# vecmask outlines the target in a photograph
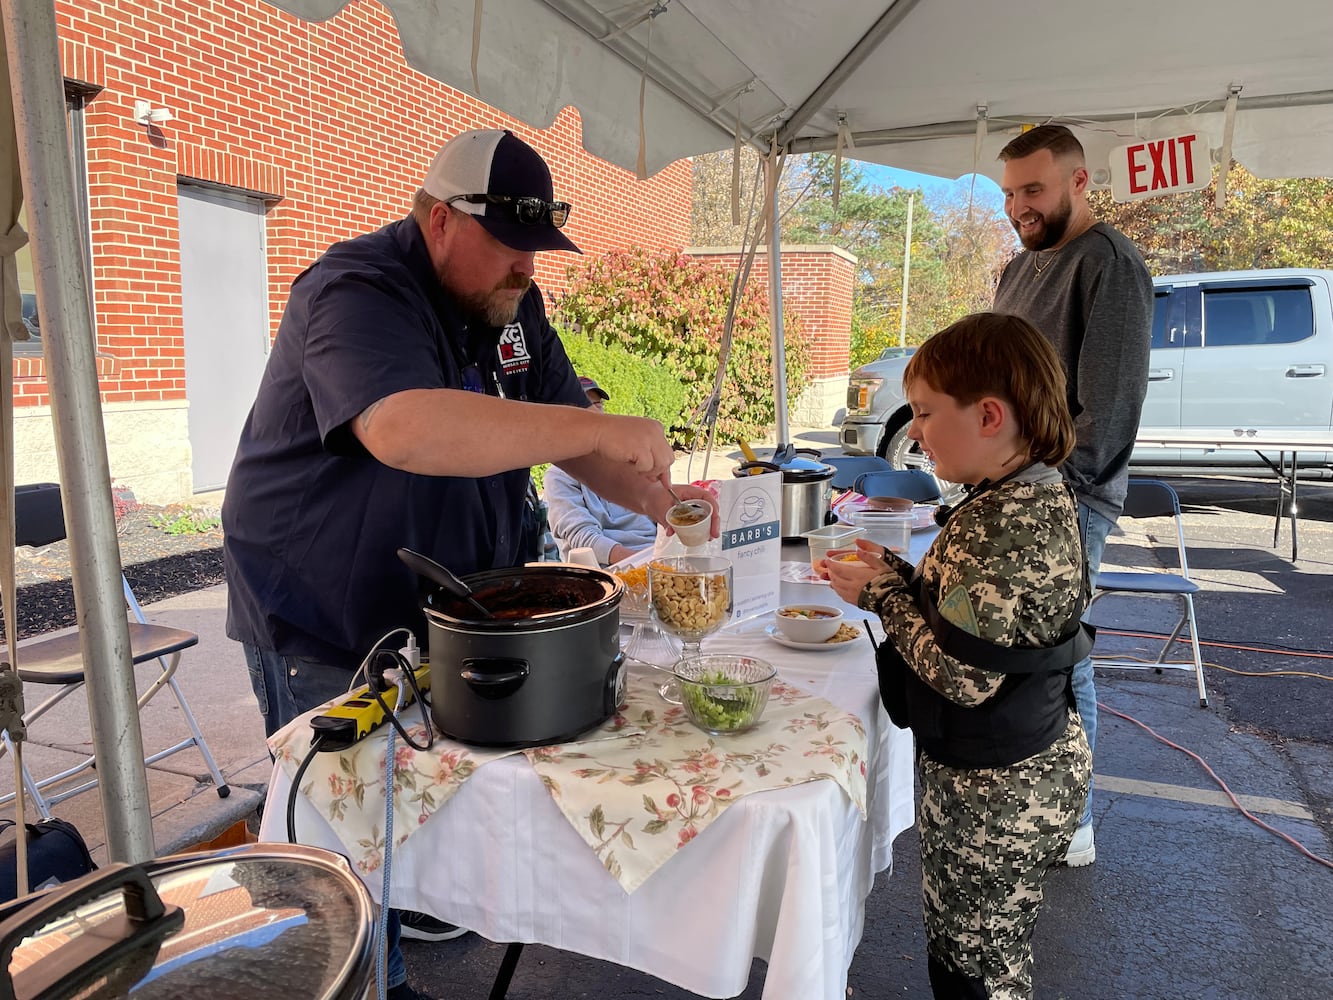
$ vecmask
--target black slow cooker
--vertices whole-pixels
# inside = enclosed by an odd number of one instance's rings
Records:
[[[565,742],[607,720],[624,700],[625,664],[619,645],[619,606],[625,587],[615,576],[595,568],[562,564],[537,565],[486,571],[462,578],[474,597],[493,617],[483,619],[471,604],[441,588],[428,593],[423,606],[427,618],[431,687],[431,711],[436,726],[445,736],[467,744],[495,747],[526,747]]]

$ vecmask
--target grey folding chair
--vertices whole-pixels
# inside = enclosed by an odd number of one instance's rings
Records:
[[[893,466],[885,459],[875,456],[830,456],[819,459],[836,470],[830,485],[836,490],[845,490],[852,489],[861,475],[869,472],[882,471],[893,471]]]
[[[940,485],[933,475],[921,469],[898,470],[869,472],[861,475],[855,483],[855,490],[865,496],[886,496],[899,497],[917,502],[937,501],[941,499]]]
[[[1182,614],[1153,662],[1097,658],[1094,663],[1098,668],[1153,669],[1159,673],[1164,669],[1192,669],[1196,677],[1200,707],[1207,707],[1207,697],[1193,599],[1200,587],[1189,578],[1184,534],[1178,497],[1173,488],[1157,480],[1131,479],[1122,516],[1134,518],[1172,518],[1180,572],[1099,572],[1089,609],[1104,597],[1115,595],[1133,595],[1176,598],[1182,603]],[[1192,660],[1166,660],[1169,650],[1187,628]]]
[[[171,688],[191,736],[144,758],[147,766],[187,748],[197,747],[221,799],[231,791],[220,771],[175,676],[182,651],[198,644],[199,636],[190,631],[148,622],[127,580],[122,573],[123,590],[131,618],[128,626],[133,665],[156,660],[161,672],[137,700],[140,711],[163,687]],[[33,724],[51,708],[84,686],[84,669],[78,632],[19,645],[19,678],[26,683],[54,686],[54,693],[24,715],[24,723],[31,734]],[[16,487],[15,508],[17,544],[37,547],[64,539],[65,527],[59,489],[55,483]],[[98,786],[97,776],[71,787],[63,787],[71,779],[96,767],[95,755],[59,773],[36,780],[29,771],[25,755],[23,784],[42,817],[49,818],[52,805]],[[0,743],[12,753],[10,734],[0,729]],[[0,806],[14,799],[14,792],[0,798]],[[62,785],[54,794],[44,794],[47,787]]]

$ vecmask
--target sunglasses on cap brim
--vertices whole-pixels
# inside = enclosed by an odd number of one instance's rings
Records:
[[[571,209],[570,203],[558,201],[549,202],[536,197],[481,194],[464,194],[447,198],[444,204],[449,205],[457,201],[495,206],[501,209],[500,217],[526,225],[549,225],[557,229],[563,228],[568,220]],[[493,217],[489,211],[486,217]]]

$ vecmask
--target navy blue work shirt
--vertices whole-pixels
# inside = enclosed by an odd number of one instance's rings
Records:
[[[478,479],[410,474],[381,464],[357,441],[348,424],[374,402],[397,392],[416,389],[480,387],[508,399],[583,405],[588,403],[562,346],[548,322],[535,284],[522,301],[515,321],[502,330],[467,321],[439,283],[417,222],[411,217],[334,246],[296,279],[255,401],[242,430],[223,505],[224,557],[229,593],[227,635],[269,651],[354,668],[392,628],[411,627],[426,647],[417,578],[395,555],[404,546],[434,558],[459,575],[521,563],[520,536],[528,467]],[[472,447],[493,448],[482,430]]]

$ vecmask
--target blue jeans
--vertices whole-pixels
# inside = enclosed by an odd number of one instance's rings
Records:
[[[346,692],[351,681],[352,672],[344,668],[305,658],[286,656],[242,642],[252,688],[265,722],[266,735],[270,736],[302,714]],[[387,909],[385,919],[387,944],[386,957],[386,989],[406,982],[406,969],[400,945],[400,918],[397,910]]]
[[[1107,537],[1116,523],[1080,502],[1078,506],[1079,528],[1088,565],[1089,585],[1095,587]],[[1092,659],[1088,657],[1076,664],[1072,672],[1072,685],[1078,712],[1091,750],[1095,750],[1097,726],[1097,706]],[[1090,777],[1088,798],[1079,826],[1092,823],[1092,781]]]

